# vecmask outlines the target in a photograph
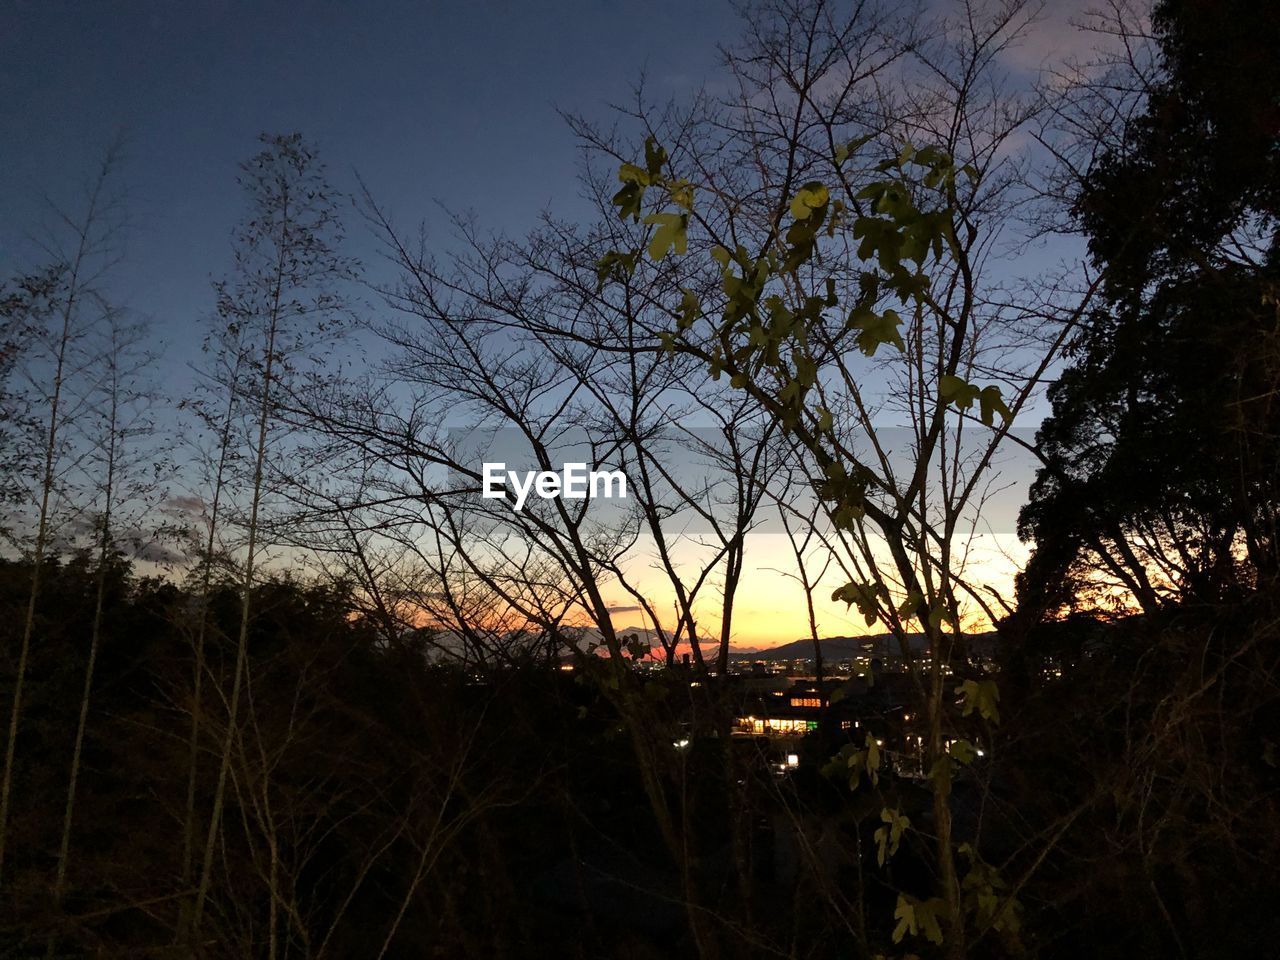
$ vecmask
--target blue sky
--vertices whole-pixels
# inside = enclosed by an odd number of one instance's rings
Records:
[[[576,205],[574,145],[555,108],[606,117],[609,102],[623,100],[643,70],[656,96],[694,88],[715,71],[718,44],[737,34],[736,16],[725,2],[622,4],[610,0],[426,2],[80,2],[0,0],[0,266],[5,275],[32,259],[24,239],[46,219],[41,193],[74,207],[77,187],[118,129],[129,138],[123,174],[132,226],[114,287],[170,344],[170,378],[194,355],[199,319],[212,303],[208,282],[229,264],[229,232],[244,208],[234,179],[237,163],[256,152],[258,133],[300,131],[319,146],[337,183],[349,187],[356,169],[402,222],[440,218],[435,202],[475,210],[487,227],[520,233],[544,207],[571,214]]]
[[[437,201],[454,210],[473,209],[484,227],[519,235],[546,208],[572,218],[578,211],[576,146],[556,108],[606,119],[643,73],[653,99],[689,94],[719,74],[718,44],[734,42],[741,26],[727,0],[624,4],[613,0],[354,2],[300,0],[296,2],[0,0],[0,277],[30,265],[33,253],[23,239],[49,218],[40,198],[45,193],[74,209],[77,189],[117,131],[128,137],[122,179],[129,191],[130,229],[113,285],[116,298],[148,318],[168,345],[162,377],[170,396],[183,396],[213,300],[209,282],[230,266],[230,232],[245,208],[235,178],[237,164],[257,151],[260,132],[301,132],[320,148],[338,187],[351,189],[356,170],[403,227],[423,218],[447,235]],[[1077,36],[1066,21],[1080,0],[1049,7],[1050,19],[1007,57],[1012,74],[1027,78]],[[1030,475],[1023,467],[1005,496],[1013,499],[995,523],[1006,536]],[[1020,264],[1056,260],[1061,248],[1022,249]],[[763,629],[773,615],[793,617],[789,602],[752,613]],[[354,224],[354,253],[374,261],[371,240]],[[828,610],[834,631],[846,629],[848,617]]]
[[[338,186],[351,188],[356,170],[402,226],[423,219],[441,225],[438,201],[452,209],[472,209],[486,228],[520,234],[544,208],[571,217],[578,208],[574,143],[556,107],[605,119],[643,73],[653,98],[686,95],[718,74],[718,44],[735,40],[741,24],[727,0],[626,4],[612,0],[423,0],[244,2],[225,0],[78,2],[67,0],[0,0],[0,276],[33,262],[25,237],[48,219],[42,193],[74,209],[78,187],[117,132],[127,135],[123,175],[132,227],[114,280],[116,297],[151,319],[169,346],[167,378],[181,383],[183,365],[195,357],[200,318],[212,304],[209,282],[230,264],[230,231],[243,212],[235,165],[257,151],[258,133],[300,131],[319,147]],[[1009,67],[1028,76],[1075,35],[1066,21],[1078,0],[1050,7],[1048,19],[1009,58]],[[375,261],[366,234],[355,228],[356,253]]]

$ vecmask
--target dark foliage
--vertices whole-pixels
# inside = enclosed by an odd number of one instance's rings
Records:
[[[247,689],[205,936],[200,944],[181,943],[181,824],[186,782],[192,628],[198,597],[165,581],[132,577],[124,564],[113,564],[73,839],[67,894],[59,906],[50,897],[75,711],[80,697],[97,572],[79,556],[47,564],[31,673],[30,721],[23,726],[11,865],[0,922],[0,956],[42,956],[52,942],[61,955],[115,957],[150,955],[244,957],[267,950],[272,855],[288,916],[278,939],[306,955],[403,957],[492,955],[653,956],[691,953],[684,913],[622,723],[591,687],[541,663],[485,676],[429,663],[411,634],[390,645],[356,615],[343,589],[272,579],[255,588]],[[688,813],[704,848],[710,910],[748,916],[787,892],[769,881],[768,856],[750,849],[771,830],[758,786],[770,783],[754,750],[725,752],[711,743],[688,756]],[[228,585],[212,597],[207,684],[226,697],[239,615],[238,593]],[[3,673],[7,683],[31,567],[23,561],[0,564]],[[224,704],[208,708],[197,796],[206,819],[226,713]],[[733,844],[764,880],[733,876]],[[659,700],[681,686],[658,682],[652,695]],[[765,924],[792,923],[785,913]]]
[[[1105,307],[1091,314],[1076,340],[1074,363],[1051,390],[1053,411],[1038,435],[1045,462],[1021,518],[1021,533],[1036,542],[1036,553],[1020,584],[1021,607],[1029,620],[1081,598],[1081,580],[1097,572],[1129,589],[1149,612],[1168,601],[1231,601],[1274,585],[1280,563],[1276,508],[1280,469],[1278,384],[1280,380],[1280,255],[1275,236],[1280,194],[1280,67],[1273,53],[1280,42],[1280,10],[1274,4],[1174,2],[1160,4],[1156,18],[1163,55],[1162,81],[1151,93],[1147,110],[1126,132],[1124,144],[1101,159],[1076,202],[1095,259],[1106,272]]]

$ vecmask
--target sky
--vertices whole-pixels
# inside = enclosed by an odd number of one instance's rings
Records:
[[[6,271],[26,258],[22,238],[43,220],[42,194],[68,204],[105,145],[120,131],[127,141],[123,175],[133,229],[116,282],[127,301],[173,340],[179,353],[210,299],[208,281],[228,264],[228,237],[244,206],[234,178],[236,164],[256,152],[258,133],[301,131],[319,147],[339,183],[358,171],[375,193],[407,218],[439,219],[438,202],[455,209],[474,209],[485,224],[519,233],[544,208],[571,212],[576,202],[574,146],[556,107],[604,117],[610,100],[622,101],[643,70],[657,93],[695,88],[715,67],[715,44],[737,32],[731,9],[717,0],[701,3],[696,17],[687,4],[661,1],[639,7],[595,0],[548,3],[475,0],[468,2],[170,2],[88,3],[0,0],[0,265]]]
[[[736,15],[724,0],[624,4],[611,0],[418,2],[263,2],[136,0],[128,3],[0,0],[0,275],[10,274],[33,262],[28,238],[49,217],[43,196],[74,207],[78,187],[113,136],[123,134],[130,225],[114,283],[117,298],[151,321],[165,344],[164,375],[170,391],[181,394],[199,350],[200,322],[213,305],[209,282],[229,266],[229,236],[244,207],[234,179],[236,164],[256,152],[258,133],[300,131],[317,144],[336,181],[349,186],[356,171],[402,221],[442,224],[441,206],[471,210],[490,228],[519,234],[546,208],[568,216],[578,208],[575,146],[556,108],[606,119],[610,103],[623,101],[642,73],[655,97],[690,93],[717,74],[717,43],[731,42],[740,30]],[[768,561],[749,565],[741,642],[756,645],[790,640],[803,633],[798,590],[783,585]],[[1010,68],[1030,73],[1074,36],[1067,22],[1075,4],[1054,7],[1048,20],[1010,58]],[[857,621],[829,604],[822,610],[824,633],[858,632]],[[775,556],[779,545],[762,540],[761,555]],[[1018,547],[1006,536],[996,553]]]

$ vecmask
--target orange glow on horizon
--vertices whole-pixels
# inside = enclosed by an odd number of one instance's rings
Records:
[[[762,533],[747,535],[747,550],[733,609],[731,648],[763,651],[797,640],[810,638],[809,614],[802,586],[794,574],[795,560],[784,534]],[[965,579],[983,589],[991,587],[1007,598],[1011,595],[1014,577],[1029,550],[1011,537],[979,537],[970,547]],[[833,590],[843,582],[831,574],[814,589],[813,602],[818,638],[880,635],[888,630],[881,622],[868,626],[858,611],[830,598]],[[666,575],[643,550],[639,549],[624,572],[632,586],[645,596],[648,606],[659,613],[661,627],[670,635],[677,620],[674,591]],[[613,582],[603,590],[613,630],[620,638],[635,632],[649,641],[658,657],[662,655],[653,623],[628,591]],[[709,582],[695,602],[694,613],[703,654],[710,657],[719,644],[722,597],[717,583]],[[428,610],[405,602],[396,612],[405,622],[417,628],[432,627],[449,628],[445,620]],[[512,611],[503,611],[477,627],[498,632],[531,626]],[[979,606],[962,604],[962,625],[966,630],[989,630],[990,622]],[[697,550],[687,549],[673,559],[687,582],[697,576]],[[584,609],[564,619],[564,627],[594,629],[596,621]],[[677,648],[677,654],[691,652],[686,638]]]

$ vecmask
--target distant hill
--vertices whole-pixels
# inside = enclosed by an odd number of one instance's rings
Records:
[[[885,658],[899,657],[900,653],[898,641],[890,633],[854,637],[842,636],[820,638],[824,659],[836,661],[863,655]],[[813,658],[813,640],[805,638],[770,647],[731,647],[730,660],[738,662],[765,659],[791,660]],[[657,633],[641,625],[616,628],[615,632],[622,638],[634,634],[654,647],[654,658],[661,658]],[[969,634],[968,639],[973,651],[989,656],[994,652],[996,633]],[[563,629],[579,643],[600,642],[600,632],[588,626]],[[908,639],[913,653],[922,653],[926,647],[924,634],[911,634]],[[714,649],[714,641],[704,641],[704,652]],[[687,652],[687,645],[682,645],[681,650]]]
[[[819,638],[824,659],[837,660],[847,659],[862,655],[885,657],[899,656],[900,651],[899,642],[890,633],[853,637],[844,636]],[[750,648],[732,651],[730,657],[735,660],[782,659],[807,659],[813,657],[813,641],[806,638],[767,648]],[[991,653],[994,649],[996,633],[992,631],[968,636],[971,647],[985,654]],[[907,638],[912,651],[916,653],[923,652],[926,646],[924,634],[913,634]]]

